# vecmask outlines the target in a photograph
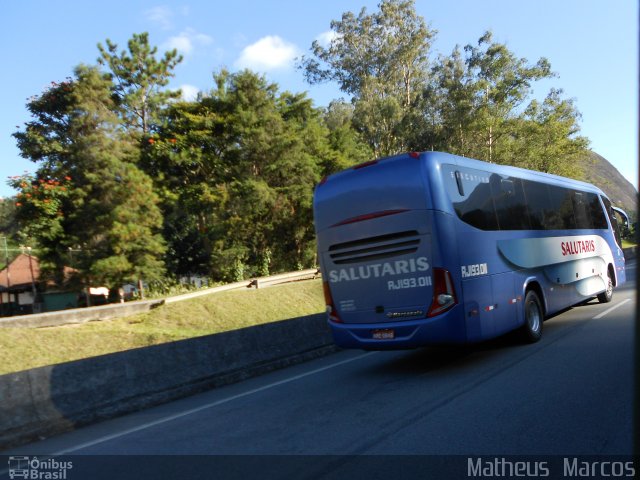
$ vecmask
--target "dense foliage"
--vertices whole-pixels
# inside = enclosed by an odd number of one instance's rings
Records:
[[[416,12],[412,0],[383,0],[376,12],[347,13],[330,25],[335,34],[329,44],[312,43],[311,56],[299,59],[299,67],[309,82],[335,81],[352,102],[334,101],[326,108],[316,108],[306,94],[279,91],[278,86],[250,71],[216,71],[212,88],[187,102],[165,87],[182,58],[173,50],[159,58],[146,33],[134,35],[122,52],[111,40],[99,46],[98,66],[77,66],[73,77],[52,85],[27,103],[33,119],[14,135],[22,155],[38,164],[37,172],[9,179],[19,193],[9,214],[18,218],[24,240],[38,246],[43,265],[59,282],[64,264],[76,268],[80,282],[116,286],[123,282],[195,273],[226,281],[312,266],[316,263],[312,213],[313,186],[325,175],[375,157],[411,150],[440,150],[579,178],[575,160],[588,144],[579,134],[579,114],[571,100],[563,98],[561,90],[551,90],[543,101],[532,100],[531,83],[554,76],[545,58],[531,64],[485,33],[477,43],[434,58],[430,49],[436,34]]]
[[[343,92],[352,95],[354,110],[354,126],[377,157],[408,150],[438,150],[498,163],[514,165],[562,175],[581,177],[576,161],[588,145],[587,139],[578,135],[580,116],[571,99],[562,98],[562,90],[552,89],[542,103],[532,98],[532,82],[555,76],[547,59],[542,58],[533,64],[511,52],[506,45],[494,41],[490,31],[482,35],[476,45],[457,46],[449,56],[441,55],[432,60],[428,55],[436,32],[430,30],[424,19],[416,14],[413,0],[382,0],[378,11],[370,14],[364,8],[357,17],[349,11],[331,24],[333,35],[328,46],[315,41],[311,47],[312,57],[302,57],[299,65],[310,84],[336,80]]]

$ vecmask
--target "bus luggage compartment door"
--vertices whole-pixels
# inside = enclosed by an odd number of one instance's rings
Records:
[[[518,307],[521,303],[516,295],[515,284],[515,276],[512,271],[483,277],[465,279],[462,283],[465,302],[465,310],[467,330],[467,340],[472,341],[479,341],[491,338],[516,328],[521,322],[521,313]]]
[[[479,278],[463,279],[462,286],[464,299],[466,323],[467,327],[467,340],[471,342],[480,341],[494,336],[494,317],[493,312],[494,308],[492,283],[485,277],[477,277]]]

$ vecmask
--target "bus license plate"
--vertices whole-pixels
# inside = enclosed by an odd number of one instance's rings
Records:
[[[395,338],[395,333],[393,329],[378,329],[372,331],[372,337],[373,339],[384,340],[391,340]]]

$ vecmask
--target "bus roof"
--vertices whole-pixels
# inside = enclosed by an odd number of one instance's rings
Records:
[[[424,152],[414,152],[398,154],[369,161],[341,171],[331,175],[324,180],[323,183],[331,179],[336,179],[345,176],[349,176],[351,171],[360,169],[373,164],[382,162],[395,161],[405,159],[409,156],[413,158],[420,158],[427,162],[433,162],[440,165],[445,164],[454,164],[459,166],[477,169],[492,173],[494,173],[559,185],[606,195],[603,191],[594,185],[586,182],[562,176],[508,165],[497,164],[471,158],[438,151],[428,151]]]
[[[538,181],[601,194],[607,196],[599,188],[589,183],[571,178],[522,168],[513,166],[497,164],[459,156],[441,152],[425,152],[424,155],[432,158],[440,164],[455,164],[461,167],[473,168],[502,175],[513,176],[519,178]]]
[[[568,178],[505,165],[495,164],[441,152],[411,152],[370,161],[355,166],[332,175],[325,179],[318,185],[314,194],[314,205],[323,204],[323,208],[314,212],[317,231],[330,227],[351,222],[358,219],[385,215],[391,211],[395,212],[407,210],[428,210],[444,205],[444,188],[433,188],[434,182],[441,181],[443,175],[439,174],[442,165],[450,165],[479,170],[484,172],[530,180],[603,195],[601,190],[590,184]]]

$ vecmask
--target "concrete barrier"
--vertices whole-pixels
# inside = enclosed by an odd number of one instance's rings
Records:
[[[637,247],[629,247],[623,249],[624,256],[626,260],[631,260],[636,258]]]
[[[293,282],[318,278],[320,274],[319,269],[308,269],[249,280],[234,283],[200,290],[188,293],[160,299],[113,304],[95,307],[72,309],[36,314],[23,315],[11,317],[0,318],[0,327],[32,327],[30,328],[57,326],[68,324],[107,320],[143,313],[164,304],[182,301],[231,290],[244,289],[254,287],[259,288]]]
[[[57,326],[66,324],[83,323],[91,321],[97,321],[113,319],[147,312],[152,309],[164,304],[165,299],[157,299],[155,300],[139,301],[106,305],[94,307],[64,310],[37,314],[23,315],[11,317],[0,318],[0,327],[42,327]]]
[[[0,376],[0,450],[17,446],[95,422],[169,401],[327,354],[336,351],[324,313],[272,323],[213,335],[142,348]]]

